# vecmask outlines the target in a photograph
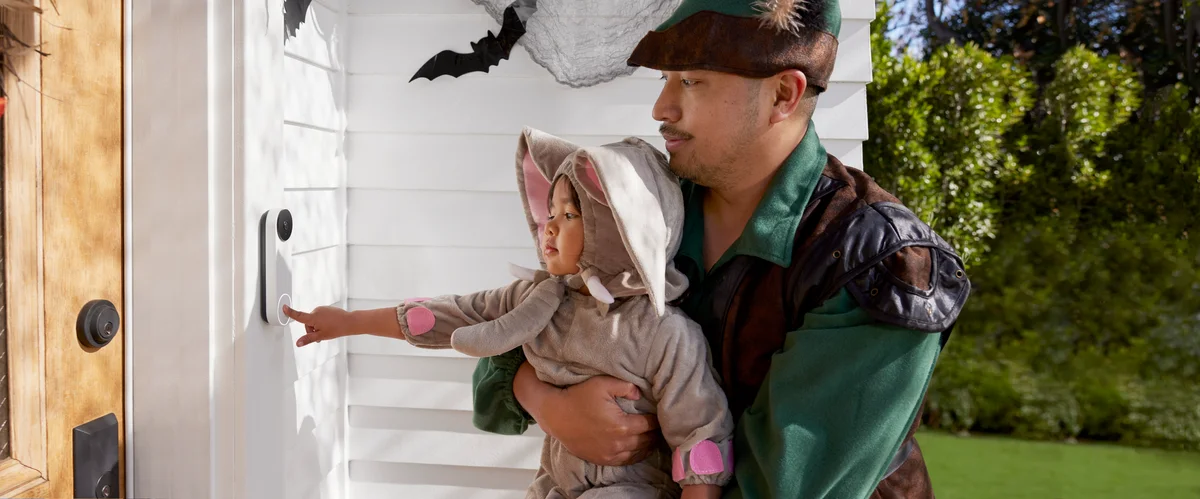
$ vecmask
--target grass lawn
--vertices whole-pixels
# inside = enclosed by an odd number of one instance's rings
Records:
[[[1002,498],[1075,499],[1141,498],[1168,499],[1200,498],[1200,453],[1171,452],[1096,444],[1073,444],[1023,441],[1018,439],[982,436],[961,437],[939,432],[921,432],[918,436],[938,499],[998,499]]]

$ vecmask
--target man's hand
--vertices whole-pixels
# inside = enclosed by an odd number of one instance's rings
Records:
[[[514,384],[514,390],[519,402],[534,418],[545,432],[557,439],[574,455],[586,461],[602,466],[623,466],[638,462],[646,458],[660,438],[657,418],[651,414],[627,414],[617,404],[614,398],[639,399],[641,395],[636,385],[605,376],[597,376],[577,385],[562,389],[539,381],[530,364],[524,363],[518,371]]]

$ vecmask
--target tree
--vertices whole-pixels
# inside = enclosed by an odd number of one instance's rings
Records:
[[[1040,439],[1099,439],[1200,451],[1200,240],[1200,108],[1187,95],[1194,90],[1181,81],[1144,91],[1145,62],[1075,43],[1093,20],[1112,13],[1086,0],[1038,4],[1052,10],[1039,12],[1017,2],[966,0],[995,9],[994,21],[1021,15],[1039,29],[1027,52],[1012,54],[957,35],[916,58],[894,50],[889,5],[881,5],[872,29],[873,80],[867,87],[870,138],[864,145],[864,168],[949,241],[965,257],[973,291],[930,384],[925,423],[934,428],[1005,433]],[[1197,36],[1183,28],[1179,37]]]
[[[1103,56],[1115,55],[1140,71],[1144,88],[1148,95],[1176,83],[1186,83],[1191,89],[1191,99],[1200,96],[1195,90],[1200,87],[1200,0],[965,0],[956,11],[939,15],[933,9],[933,0],[925,0],[928,28],[925,32],[932,48],[947,40],[953,40],[959,44],[972,42],[995,56],[1010,55],[1027,65],[1040,86],[1052,79],[1054,62],[1077,45]]]
[[[868,89],[869,141],[864,147],[865,161],[882,187],[892,192],[956,248],[969,266],[985,254],[990,240],[995,237],[1002,200],[997,194],[1000,185],[1014,182],[1030,173],[1004,144],[1003,136],[1023,119],[1032,101],[1032,85],[1026,72],[1010,57],[994,57],[970,43],[961,47],[951,44],[937,48],[926,61],[891,56],[891,43],[881,29],[872,31],[874,78]],[[886,9],[879,9],[877,22],[886,27],[891,17]]]

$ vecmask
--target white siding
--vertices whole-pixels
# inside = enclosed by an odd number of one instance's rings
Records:
[[[294,231],[284,250],[289,252],[293,307],[305,311],[324,305],[346,306],[346,169],[344,148],[345,118],[344,106],[346,14],[343,0],[313,0],[303,22],[285,43],[281,0],[245,3],[242,101],[243,153],[244,294],[248,307],[240,361],[245,378],[239,417],[245,421],[241,434],[245,456],[240,492],[245,497],[282,497],[304,499],[342,499],[348,494],[348,468],[346,460],[348,365],[344,339],[298,348],[293,344],[303,333],[303,326],[295,322],[285,327],[266,326],[258,316],[257,233],[259,218],[265,210],[287,208],[294,217]]]
[[[346,0],[314,0],[309,6],[305,21],[284,45],[284,57],[281,185],[284,190],[282,205],[292,210],[296,223],[291,245],[297,308],[306,311],[325,304],[346,307],[346,167],[344,150],[345,98]],[[281,421],[288,430],[280,457],[283,461],[283,497],[323,499],[340,499],[348,496],[347,437],[348,362],[344,340],[294,349],[295,366],[285,366],[284,409],[288,417]],[[301,325],[291,324],[291,341],[303,334]]]
[[[467,292],[509,283],[506,262],[535,266],[536,260],[520,207],[511,163],[520,127],[530,125],[584,144],[601,144],[635,134],[663,147],[649,110],[661,86],[657,73],[645,70],[595,87],[574,89],[558,84],[520,48],[491,72],[408,82],[412,74],[430,56],[444,49],[467,51],[469,42],[498,27],[482,8],[467,0],[428,2],[381,0],[349,0],[347,54],[348,305],[352,309],[388,307],[408,297]],[[525,436],[507,437],[481,432],[472,426],[470,379],[476,361],[451,351],[420,350],[396,341],[361,335],[348,340],[348,457],[351,498],[360,499],[391,497],[452,498],[520,498],[536,468],[542,433],[536,427]],[[872,0],[844,0],[839,59],[829,91],[822,97],[814,120],[828,150],[852,166],[861,165],[861,143],[867,138],[866,83],[870,81],[869,23],[875,13]],[[308,112],[321,117],[321,104]]]

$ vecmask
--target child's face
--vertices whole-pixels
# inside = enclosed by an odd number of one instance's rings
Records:
[[[579,272],[578,263],[584,246],[584,229],[581,213],[573,195],[573,189],[567,177],[562,177],[554,186],[550,201],[548,222],[545,226],[542,240],[543,244],[543,255],[550,273],[556,275],[567,275]]]

